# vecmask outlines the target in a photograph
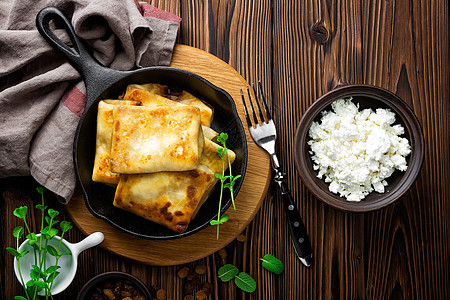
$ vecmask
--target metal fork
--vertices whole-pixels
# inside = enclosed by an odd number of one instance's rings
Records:
[[[255,111],[249,87],[247,85],[247,90],[250,107],[254,122],[253,126],[248,112],[243,91],[240,89],[244,110],[250,133],[256,144],[268,152],[272,158],[273,168],[275,172],[274,180],[280,187],[285,210],[288,220],[289,227],[293,245],[297,256],[304,265],[309,267],[312,262],[312,252],[311,243],[302,219],[286,182],[286,174],[282,172],[278,159],[275,153],[275,144],[277,135],[274,123],[267,106],[260,82],[258,82],[260,101],[258,101],[257,93],[253,84],[252,85],[253,92],[256,98],[254,101],[256,105],[262,124],[259,124]],[[261,109],[259,102],[261,101],[266,119]]]

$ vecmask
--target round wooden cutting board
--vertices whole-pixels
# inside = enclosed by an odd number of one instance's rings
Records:
[[[231,208],[226,212],[230,217],[228,222],[220,226],[220,238],[216,241],[216,226],[210,226],[203,230],[192,235],[177,240],[159,241],[143,240],[124,233],[92,215],[86,207],[80,190],[77,191],[67,206],[68,213],[78,228],[87,235],[97,231],[103,232],[105,237],[100,246],[118,255],[146,264],[166,266],[188,263],[205,257],[223,248],[239,235],[248,225],[259,209],[269,186],[271,169],[269,155],[254,143],[248,131],[246,123],[239,89],[244,89],[248,84],[231,66],[214,56],[202,50],[184,45],[175,45],[171,66],[189,71],[198,74],[229,93],[234,100],[240,117],[245,129],[248,147],[248,158],[246,174],[242,185],[236,200],[236,212]]]

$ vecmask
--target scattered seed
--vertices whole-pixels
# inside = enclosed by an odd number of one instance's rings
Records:
[[[116,286],[113,291],[114,295],[118,296],[119,294],[120,296],[121,291],[121,287],[120,286]]]
[[[210,282],[204,282],[202,286],[202,289],[205,293],[207,295],[211,294],[213,289],[213,284]]]
[[[196,294],[196,299],[198,300],[202,300],[206,299],[207,295],[206,294],[203,290],[199,290]]]
[[[244,242],[246,239],[245,235],[241,233],[237,238],[238,241],[240,242]]]
[[[225,249],[223,248],[219,250],[219,254],[222,259],[225,259],[227,257],[227,253]]]
[[[125,298],[126,297],[130,297],[133,295],[128,291],[122,291],[120,292],[122,297]]]
[[[115,287],[121,287],[122,285],[122,281],[120,280],[116,280],[115,283]]]
[[[191,281],[192,280],[197,277],[197,275],[194,271],[190,271],[188,275],[187,276],[187,280]]]
[[[110,289],[104,289],[103,292],[106,297],[111,300],[115,298],[115,296],[112,290]]]
[[[206,266],[204,265],[197,265],[195,269],[195,272],[200,275],[202,275],[206,273]]]
[[[182,279],[187,277],[190,271],[191,270],[187,267],[184,267],[180,269],[177,274],[178,276],[178,277]]]
[[[158,297],[155,297],[159,300],[165,300],[167,297],[166,291],[163,289],[161,289],[157,291],[156,296]]]
[[[199,277],[197,276],[196,276],[190,281],[193,286],[196,287],[200,285],[201,283],[201,281]]]
[[[185,294],[192,294],[193,290],[194,290],[194,286],[192,285],[193,284],[189,282],[185,284],[184,289]]]

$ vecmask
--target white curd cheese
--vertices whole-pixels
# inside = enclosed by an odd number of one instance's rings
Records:
[[[410,154],[411,148],[407,139],[399,136],[405,133],[401,125],[392,125],[395,121],[395,114],[389,109],[365,109],[359,112],[359,105],[355,105],[350,98],[337,100],[332,103],[332,111],[323,111],[320,123],[314,121],[309,130],[309,135],[311,139],[308,143],[311,148],[310,154],[314,163],[314,170],[318,171],[318,178],[324,178],[325,182],[329,183],[329,190],[345,198],[349,201],[359,201],[363,199],[374,190],[379,193],[384,193],[387,183],[385,179],[392,175],[395,170],[407,171],[407,163],[405,157]]]

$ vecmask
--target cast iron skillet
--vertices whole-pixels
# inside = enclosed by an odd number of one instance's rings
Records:
[[[76,175],[81,187],[87,208],[95,216],[104,220],[120,230],[137,237],[154,240],[163,240],[179,238],[192,234],[208,226],[210,221],[217,217],[217,211],[219,199],[219,189],[216,187],[183,234],[176,233],[162,226],[117,208],[112,205],[115,189],[106,185],[93,182],[91,178],[95,153],[97,104],[102,99],[115,99],[124,92],[128,84],[151,83],[158,83],[168,85],[171,89],[186,90],[211,105],[215,110],[214,120],[211,127],[218,132],[227,132],[229,136],[227,146],[236,152],[236,159],[232,166],[232,173],[243,175],[235,185],[234,195],[236,196],[241,186],[246,169],[247,155],[247,145],[243,126],[237,114],[234,102],[229,94],[201,77],[188,71],[167,67],[152,67],[129,71],[118,71],[107,68],[102,65],[88,52],[81,39],[77,37],[71,24],[63,13],[55,7],[48,7],[41,10],[37,15],[36,22],[37,27],[42,36],[54,47],[60,51],[80,73],[85,82],[87,91],[87,101],[85,109],[81,117],[75,134],[73,152]],[[51,19],[57,25],[63,27],[71,40],[72,46],[66,45],[54,35],[50,26]],[[222,202],[222,214],[231,204],[231,198],[225,192]]]

